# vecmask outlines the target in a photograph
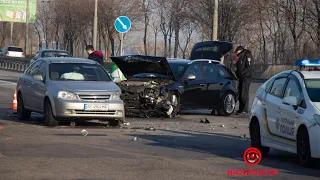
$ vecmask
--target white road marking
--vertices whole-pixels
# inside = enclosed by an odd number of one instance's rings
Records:
[[[11,85],[15,85],[17,84],[12,82],[0,80],[0,83],[11,84]],[[0,84],[0,86],[2,85],[4,84]]]

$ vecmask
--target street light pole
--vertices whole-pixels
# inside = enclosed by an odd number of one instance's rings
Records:
[[[211,40],[215,41],[218,40],[218,20],[219,10],[218,12],[219,8],[219,0],[215,0],[214,11],[213,22],[212,37],[213,39]]]
[[[94,20],[94,25],[93,40],[93,44],[94,48],[98,48],[96,47],[97,43],[97,32],[98,16],[98,12],[97,14],[98,8],[98,0],[95,0],[95,5]]]
[[[31,0],[27,0],[26,9],[26,23],[25,38],[25,44],[24,48],[26,56],[27,55],[28,41],[28,37],[29,23],[29,18],[30,16],[29,13],[30,15],[29,10],[29,1]]]

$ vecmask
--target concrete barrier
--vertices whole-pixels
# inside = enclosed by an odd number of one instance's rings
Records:
[[[18,58],[10,57],[0,56],[0,69],[15,71],[19,72],[23,72],[29,67],[30,63],[30,59],[22,58]]]

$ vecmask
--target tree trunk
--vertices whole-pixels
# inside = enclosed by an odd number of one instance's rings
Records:
[[[155,39],[154,44],[155,42],[154,47],[154,56],[158,55],[157,54],[157,34],[159,33],[155,32],[154,35],[155,35]]]
[[[145,25],[144,30],[144,36],[143,40],[144,44],[144,51],[145,55],[148,55],[147,48],[147,38],[148,24],[148,15],[146,11],[145,14],[144,19],[145,23],[144,21]]]
[[[167,57],[167,47],[168,49],[167,45],[168,46],[167,42],[168,44],[167,39],[167,35],[164,35],[164,43],[165,41],[164,48],[164,57]]]
[[[178,50],[179,41],[179,37],[180,27],[179,21],[177,18],[175,25],[175,37],[174,52],[174,58],[177,58]]]
[[[171,30],[170,29],[169,41],[169,45],[168,49],[169,47],[168,52],[168,57],[171,57],[172,53],[172,36],[173,34]]]

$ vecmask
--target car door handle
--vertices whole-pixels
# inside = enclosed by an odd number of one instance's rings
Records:
[[[219,83],[220,86],[224,85],[222,84],[224,83]]]
[[[205,87],[207,85],[205,84],[201,84],[199,85]]]

